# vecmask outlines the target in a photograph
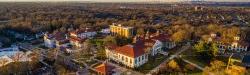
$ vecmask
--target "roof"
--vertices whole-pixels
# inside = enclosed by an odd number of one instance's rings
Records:
[[[160,34],[157,36],[151,38],[154,39],[161,41],[170,41],[170,36],[167,34]]]
[[[119,53],[123,54],[127,56],[132,57],[134,58],[142,55],[145,54],[144,48],[145,50],[144,42],[137,42],[136,44],[132,45],[127,45],[120,47],[116,48],[115,51]]]
[[[98,72],[101,72],[103,74],[108,75],[112,74],[112,70],[116,67],[110,65],[106,63],[103,63],[101,64],[96,67],[95,66],[95,70]]]
[[[162,41],[163,42],[170,41],[170,36],[167,34],[162,33],[157,35],[156,33],[154,34],[149,34],[148,39],[146,39],[146,35],[140,36],[139,35],[139,40],[142,40],[146,42],[154,42],[156,40]]]
[[[55,32],[57,33],[47,34],[49,39],[56,39],[57,41],[64,40],[66,39],[65,34],[67,33],[59,32]]]
[[[78,29],[70,32],[70,33],[75,34],[80,34],[86,32],[95,32],[95,30],[93,29],[87,28],[83,28],[85,29],[79,29],[81,30]]]
[[[70,41],[83,43],[86,39],[82,39],[77,37],[70,37]]]

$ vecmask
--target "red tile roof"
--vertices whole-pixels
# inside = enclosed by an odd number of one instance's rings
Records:
[[[112,74],[112,70],[116,67],[110,65],[106,63],[103,63],[98,66],[96,67],[95,68],[96,71],[106,75],[111,75]]]
[[[136,44],[132,45],[127,45],[120,47],[116,48],[115,51],[119,53],[123,54],[127,56],[132,57],[134,58],[142,55],[145,54],[144,47],[145,49],[144,42],[137,42]]]
[[[145,37],[141,36],[142,37],[138,37],[138,39],[135,44],[131,45],[126,45],[121,47],[113,46],[109,46],[107,47],[111,50],[114,50],[119,53],[123,54],[130,57],[137,57],[142,55],[146,53],[147,50],[145,49],[150,48],[156,43],[156,40],[163,41],[169,41],[170,39],[169,40],[169,35],[165,34],[159,34],[157,37],[156,35],[151,37],[147,38],[149,39],[145,39]],[[153,35],[155,34],[151,34]]]
[[[86,39],[82,39],[77,37],[70,37],[70,41],[83,43]]]

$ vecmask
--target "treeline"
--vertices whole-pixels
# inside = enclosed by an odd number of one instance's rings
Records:
[[[180,34],[184,34],[188,36],[189,39],[197,38],[201,38],[201,34],[207,34],[211,32],[217,32],[224,33],[225,30],[232,28],[232,26],[226,27],[222,26],[228,23],[233,22],[238,17],[246,21],[250,21],[250,14],[248,14],[248,8],[240,8],[208,7],[210,6],[204,7],[203,11],[198,11],[194,9],[194,5],[186,5],[156,4],[123,4],[115,3],[117,4],[107,3],[102,4],[98,3],[0,3],[0,20],[9,22],[0,25],[0,29],[10,29],[21,32],[26,33],[35,33],[43,31],[48,31],[52,32],[56,30],[67,29],[71,27],[75,28],[80,28],[91,27],[97,29],[97,30],[106,27],[110,24],[115,23],[120,23],[124,25],[133,26],[137,28],[144,28],[145,30],[150,29],[165,31],[166,32],[173,35],[172,37],[180,36]],[[210,24],[214,24],[215,27],[220,29],[215,31],[206,31],[209,25]],[[183,35],[175,41],[181,41],[186,37]],[[244,31],[238,30],[237,34]],[[236,33],[232,31],[232,35],[236,35]]]

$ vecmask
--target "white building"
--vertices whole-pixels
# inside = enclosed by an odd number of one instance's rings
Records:
[[[219,51],[220,53],[224,53],[225,51],[238,52],[244,52],[245,50],[245,53],[248,49],[249,45],[248,43],[243,41],[244,40],[241,40],[239,36],[234,37],[234,41],[230,43],[222,43],[220,39],[221,38],[216,35],[217,34],[212,33],[210,38],[207,40],[210,42],[216,42],[218,45]]]
[[[83,39],[87,38],[91,38],[97,34],[96,31],[93,30],[88,28],[83,29],[74,31],[72,31],[70,32],[70,36],[77,37]]]
[[[103,30],[102,28],[101,33],[106,34],[110,34],[110,29],[108,28],[104,29]]]
[[[174,42],[170,41],[169,36],[167,34],[163,34],[159,32],[153,33],[155,34],[149,34],[148,32],[144,35],[146,36],[142,36],[140,37],[139,35],[138,40],[136,36],[133,40],[136,41],[143,41],[146,48],[145,51],[147,53],[152,55],[150,56],[155,56],[157,53],[162,52],[163,52],[164,47],[165,48],[170,49],[175,47],[176,45]]]
[[[129,67],[134,68],[138,67],[142,65],[148,61],[148,53],[147,55],[144,51],[145,46],[144,48],[143,44],[139,43],[138,43],[134,45],[127,45],[120,47],[110,47],[106,48],[106,55],[108,59],[109,57],[109,60],[112,60],[119,63],[124,64],[124,65]]]
[[[44,37],[44,45],[49,48],[53,48],[56,47],[56,43],[54,38],[52,38],[52,36],[47,35],[49,34],[45,34]]]
[[[28,51],[24,53],[25,52],[19,51],[18,47],[10,47],[12,48],[8,48],[0,49],[0,67],[8,64],[12,62],[21,62],[32,61],[31,58],[28,57],[28,56],[31,52],[32,51]]]
[[[59,49],[60,46],[64,46],[65,47],[69,45],[69,39],[65,33],[57,32],[59,33],[51,34],[47,34],[47,32],[44,36],[44,45],[49,48],[54,48],[58,47]]]
[[[249,44],[240,40],[240,37],[234,37],[234,42],[227,44],[219,42],[218,43],[218,47],[220,51],[221,52],[225,52],[227,50],[234,52],[246,52],[248,49]]]

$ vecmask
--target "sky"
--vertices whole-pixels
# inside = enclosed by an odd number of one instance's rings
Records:
[[[152,1],[167,2],[172,2],[185,1],[189,1],[187,0],[0,0],[0,2],[7,2],[5,1],[9,2],[7,1],[16,2],[30,2],[35,1],[33,2],[42,1],[46,1],[44,2],[48,1],[52,2],[63,1],[87,1],[102,2],[148,2]],[[207,1],[212,1],[227,2],[250,2],[250,0],[204,0]]]

